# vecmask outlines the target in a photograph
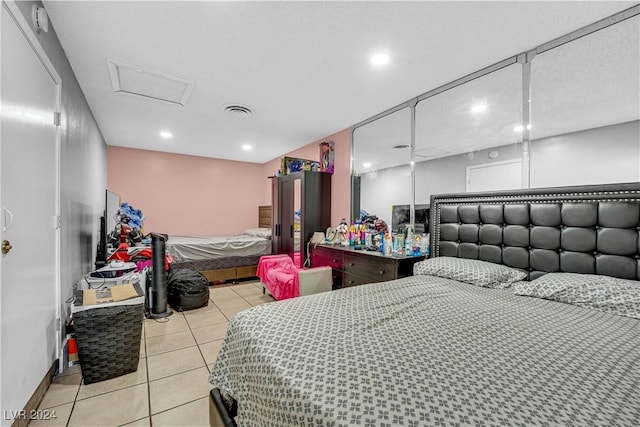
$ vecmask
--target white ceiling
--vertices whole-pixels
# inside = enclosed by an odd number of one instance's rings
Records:
[[[492,2],[246,2],[128,1],[124,2],[44,1],[45,7],[108,145],[129,147],[261,163],[343,129],[438,86],[632,6],[638,2],[587,1],[549,2],[504,1]],[[107,65],[107,59],[196,83],[186,106],[164,103],[113,91]],[[232,103],[248,104],[255,112],[250,118],[236,118],[223,113],[222,106]],[[384,49],[392,58],[386,67],[374,69],[368,62],[370,55]],[[174,133],[172,140],[162,140],[158,133],[164,129]],[[240,145],[250,142],[255,149],[245,153]]]

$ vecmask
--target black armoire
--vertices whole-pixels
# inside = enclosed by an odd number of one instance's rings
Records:
[[[324,232],[331,224],[331,173],[303,171],[272,178],[272,210],[273,214],[272,227],[272,254],[288,254],[293,258],[294,252],[300,252],[301,263],[304,263],[307,256],[307,244],[315,231]],[[295,215],[297,210],[300,215]]]

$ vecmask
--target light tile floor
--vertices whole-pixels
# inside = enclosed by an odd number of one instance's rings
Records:
[[[166,319],[144,320],[143,336],[138,371],[127,375],[88,385],[84,385],[79,365],[71,368],[55,378],[38,409],[48,409],[50,414],[56,413],[56,419],[31,421],[31,426],[186,426],[208,426],[208,393],[212,387],[208,382],[209,373],[217,355],[230,318],[238,312],[256,305],[274,301],[270,295],[263,295],[260,282],[245,282],[235,285],[218,285],[210,287],[210,301],[207,307],[184,312],[176,312]]]

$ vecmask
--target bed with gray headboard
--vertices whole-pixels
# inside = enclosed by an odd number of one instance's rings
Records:
[[[595,186],[550,188],[494,193],[435,195],[431,197],[433,255],[478,259],[526,270],[532,279],[548,272],[563,272],[596,274],[640,280],[640,183]]]
[[[558,188],[492,193],[435,195],[431,200],[431,258],[416,264],[413,277],[338,290],[259,306],[240,313],[231,322],[209,380],[213,385],[210,414],[212,426],[326,425],[343,426],[517,425],[526,426],[557,425],[640,425],[640,210],[640,183]]]

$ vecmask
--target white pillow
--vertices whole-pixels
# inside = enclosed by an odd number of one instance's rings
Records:
[[[640,281],[620,279],[608,276],[600,275],[569,273],[548,273],[530,282],[519,282],[513,285],[514,294],[519,295],[536,297],[585,307],[601,311],[610,312],[623,316],[640,319]]]
[[[494,288],[505,288],[509,287],[511,283],[523,280],[527,277],[526,272],[506,266],[485,261],[469,259],[449,257],[436,257],[419,262],[414,265],[414,275],[431,275],[459,281],[483,287]]]

